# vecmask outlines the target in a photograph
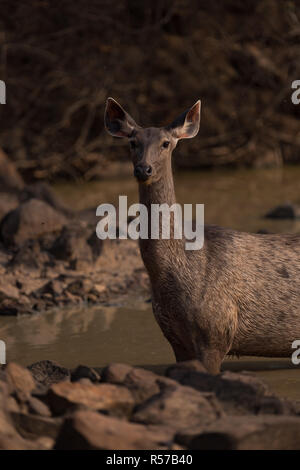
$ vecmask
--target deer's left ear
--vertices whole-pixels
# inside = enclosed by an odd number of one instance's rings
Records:
[[[132,118],[114,99],[109,97],[107,100],[106,105],[104,117],[104,121],[107,132],[116,137],[130,137],[134,129],[139,127]]]
[[[166,129],[171,132],[174,137],[178,139],[189,138],[196,136],[199,130],[200,126],[200,122],[201,102],[199,99],[193,106],[182,114],[170,124]]]

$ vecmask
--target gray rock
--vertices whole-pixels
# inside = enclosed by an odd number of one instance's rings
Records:
[[[207,373],[190,370],[181,366],[174,365],[166,371],[167,376],[177,381],[183,385],[187,385],[196,389],[202,392],[213,392],[222,405],[225,411],[230,414],[261,413],[269,413],[271,408],[275,413],[289,413],[293,414],[293,410],[287,403],[287,402],[276,397],[271,394],[267,386],[259,379],[251,374],[245,373],[240,374],[229,372],[225,372],[217,376],[214,376]]]
[[[65,217],[43,201],[35,199],[32,199],[27,202],[23,203],[16,209],[8,213],[3,219],[0,225],[0,237],[6,246],[15,245],[22,245],[26,240],[38,238],[47,233],[50,233],[58,231],[65,225],[67,221]]]
[[[71,381],[74,382],[78,381],[85,378],[89,379],[92,383],[99,382],[101,378],[99,373],[94,369],[83,365],[79,365],[75,370],[71,371]]]
[[[285,204],[277,206],[268,212],[265,216],[266,218],[279,219],[293,219],[300,218],[300,206],[290,203],[285,203]]]
[[[169,426],[175,429],[177,432],[181,430],[190,430],[194,428],[198,429],[214,421],[223,414],[221,407],[212,394],[201,393],[190,387],[184,386],[173,385],[164,387],[159,393],[153,396],[137,407],[133,416],[133,421],[143,423]]]
[[[74,223],[63,228],[61,232],[54,242],[50,250],[50,251],[55,258],[60,259],[65,261],[84,260],[90,262],[93,260],[92,250],[90,246],[87,241],[87,237],[86,228]]]
[[[28,368],[32,375],[34,379],[37,383],[47,387],[51,386],[51,385],[62,381],[66,381],[70,380],[70,372],[69,370],[53,361],[47,360],[43,360],[28,366]]]

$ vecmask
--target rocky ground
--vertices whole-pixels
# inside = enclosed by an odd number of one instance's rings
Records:
[[[4,153],[0,153],[0,181],[1,185],[0,196],[0,315],[13,315],[45,310],[50,308],[84,303],[107,303],[116,298],[134,294],[149,297],[149,285],[148,278],[140,258],[137,242],[129,240],[108,240],[102,241],[97,238],[95,231],[99,219],[96,215],[96,208],[79,212],[75,212],[64,206],[47,184],[43,183],[26,186],[14,166]]]
[[[264,384],[248,373],[225,372],[215,377],[207,373],[200,362],[194,361],[173,365],[166,370],[165,376],[161,376],[147,370],[123,364],[111,364],[102,369],[79,366],[71,371],[51,361],[42,361],[25,368],[15,363],[10,363],[0,369],[0,449],[105,449],[109,450],[162,449],[169,450],[192,449],[300,449],[300,403],[287,401],[271,394]]]

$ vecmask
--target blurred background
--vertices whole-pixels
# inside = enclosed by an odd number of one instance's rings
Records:
[[[0,146],[14,162],[27,182],[45,180],[52,182],[62,179],[91,181],[119,172],[118,161],[126,162],[128,152],[123,143],[106,135],[103,129],[103,114],[106,97],[112,95],[144,126],[166,124],[201,97],[203,107],[200,137],[181,145],[175,157],[176,168],[189,169],[236,167],[279,167],[300,162],[299,107],[291,103],[291,82],[300,78],[300,4],[295,0],[232,0],[213,2],[202,0],[128,0],[113,3],[107,0],[58,0],[29,0],[17,2],[1,0],[0,37],[0,78],[7,83],[7,104],[0,107]]]

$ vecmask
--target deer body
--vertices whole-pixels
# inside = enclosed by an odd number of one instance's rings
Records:
[[[292,355],[292,342],[300,337],[300,237],[295,235],[263,235],[243,233],[214,226],[206,226],[204,245],[200,251],[185,251],[184,240],[170,239],[140,239],[141,254],[150,278],[152,289],[153,310],[155,317],[165,336],[173,348],[177,361],[199,358],[210,373],[218,373],[225,354],[287,357]],[[141,141],[141,158],[134,159],[135,171],[141,160],[147,170],[145,175],[138,175],[140,202],[147,206],[149,215],[151,204],[176,203],[170,158],[160,156],[164,151],[155,152],[155,147],[149,145],[145,156],[146,143],[167,137],[172,149],[178,138],[184,138],[195,135],[192,125],[200,118],[200,111],[194,109],[197,104],[165,130],[151,128],[143,130],[122,110],[119,114],[114,102],[110,119],[119,121],[121,130],[130,134],[125,136]],[[124,130],[124,124],[130,126]]]

